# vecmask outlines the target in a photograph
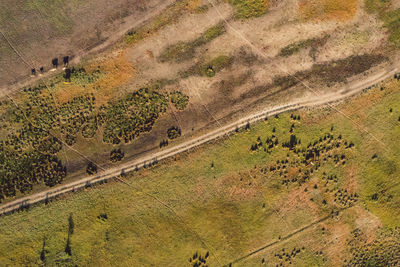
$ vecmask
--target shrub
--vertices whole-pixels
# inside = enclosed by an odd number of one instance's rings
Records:
[[[184,110],[186,107],[189,101],[189,96],[187,96],[178,91],[174,91],[176,92],[171,93],[170,98],[171,101],[178,110]]]
[[[97,167],[94,163],[90,162],[89,162],[87,166],[86,172],[90,175],[96,174],[97,172]]]
[[[113,162],[121,161],[124,157],[124,152],[120,149],[113,149],[110,153],[110,160]]]
[[[167,134],[169,139],[175,139],[181,136],[181,132],[180,128],[174,126],[172,127],[167,130]]]
[[[200,71],[202,75],[206,76],[211,77],[215,76],[216,73],[225,68],[231,65],[233,60],[232,61],[232,57],[222,55],[215,58],[214,58],[210,61],[202,66]]]

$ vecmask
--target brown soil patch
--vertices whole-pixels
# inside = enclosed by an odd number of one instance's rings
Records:
[[[303,18],[306,20],[329,20],[344,21],[352,19],[356,13],[358,4],[358,0],[302,0],[299,6],[302,19]]]

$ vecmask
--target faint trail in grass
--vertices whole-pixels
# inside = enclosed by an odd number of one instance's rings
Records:
[[[332,218],[332,215],[328,215],[317,220],[297,230],[283,237],[279,240],[277,240],[255,250],[241,257],[236,259],[228,264],[224,265],[226,267],[239,262],[243,260],[264,250],[274,246],[282,242],[283,241],[285,241],[298,234],[314,226],[331,218]],[[349,209],[348,207],[337,210],[340,212],[345,211],[343,210]]]

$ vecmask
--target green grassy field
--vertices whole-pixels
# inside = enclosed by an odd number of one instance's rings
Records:
[[[346,246],[355,228],[372,237],[380,228],[364,228],[359,220],[387,229],[399,226],[400,216],[400,184],[398,180],[400,157],[400,148],[396,141],[400,139],[400,82],[392,80],[380,89],[376,88],[337,106],[350,117],[352,121],[327,108],[299,112],[283,114],[243,129],[228,138],[206,145],[150,168],[127,174],[124,178],[130,185],[114,182],[87,189],[35,207],[0,218],[0,265],[24,266],[28,265],[71,266],[102,265],[136,266],[151,265],[176,266],[193,266],[198,259],[194,254],[201,254],[208,266],[227,264],[273,242],[278,242],[233,264],[243,266],[286,264],[291,262],[297,266],[326,265],[335,266],[352,257]],[[301,151],[323,146],[332,148],[305,163]],[[338,189],[356,195],[345,202],[333,195]],[[70,239],[70,255],[65,252],[69,231],[68,218],[71,214],[74,224]],[[289,141],[291,133],[301,140],[292,150],[281,145]],[[334,248],[338,231],[345,244],[338,249]],[[280,141],[269,148],[271,137]],[[283,255],[282,249],[299,252]],[[272,166],[279,167],[280,171],[269,171]]]

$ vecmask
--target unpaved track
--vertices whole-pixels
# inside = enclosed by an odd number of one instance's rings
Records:
[[[360,92],[364,89],[376,84],[392,76],[399,71],[396,67],[389,71],[382,70],[361,81],[347,86],[341,91],[336,92],[319,96],[309,97],[288,103],[282,106],[278,106],[258,112],[221,127],[199,137],[194,138],[183,143],[166,149],[156,153],[146,155],[142,157],[109,169],[102,172],[95,176],[87,176],[77,181],[62,185],[28,196],[18,199],[0,206],[0,215],[14,211],[27,206],[59,196],[65,193],[72,192],[78,189],[101,182],[106,181],[119,176],[123,173],[132,171],[156,160],[159,161],[176,155],[213,140],[224,136],[234,131],[239,127],[243,127],[248,123],[252,123],[263,119],[267,116],[269,116],[306,107],[317,106],[335,102],[356,94]]]

